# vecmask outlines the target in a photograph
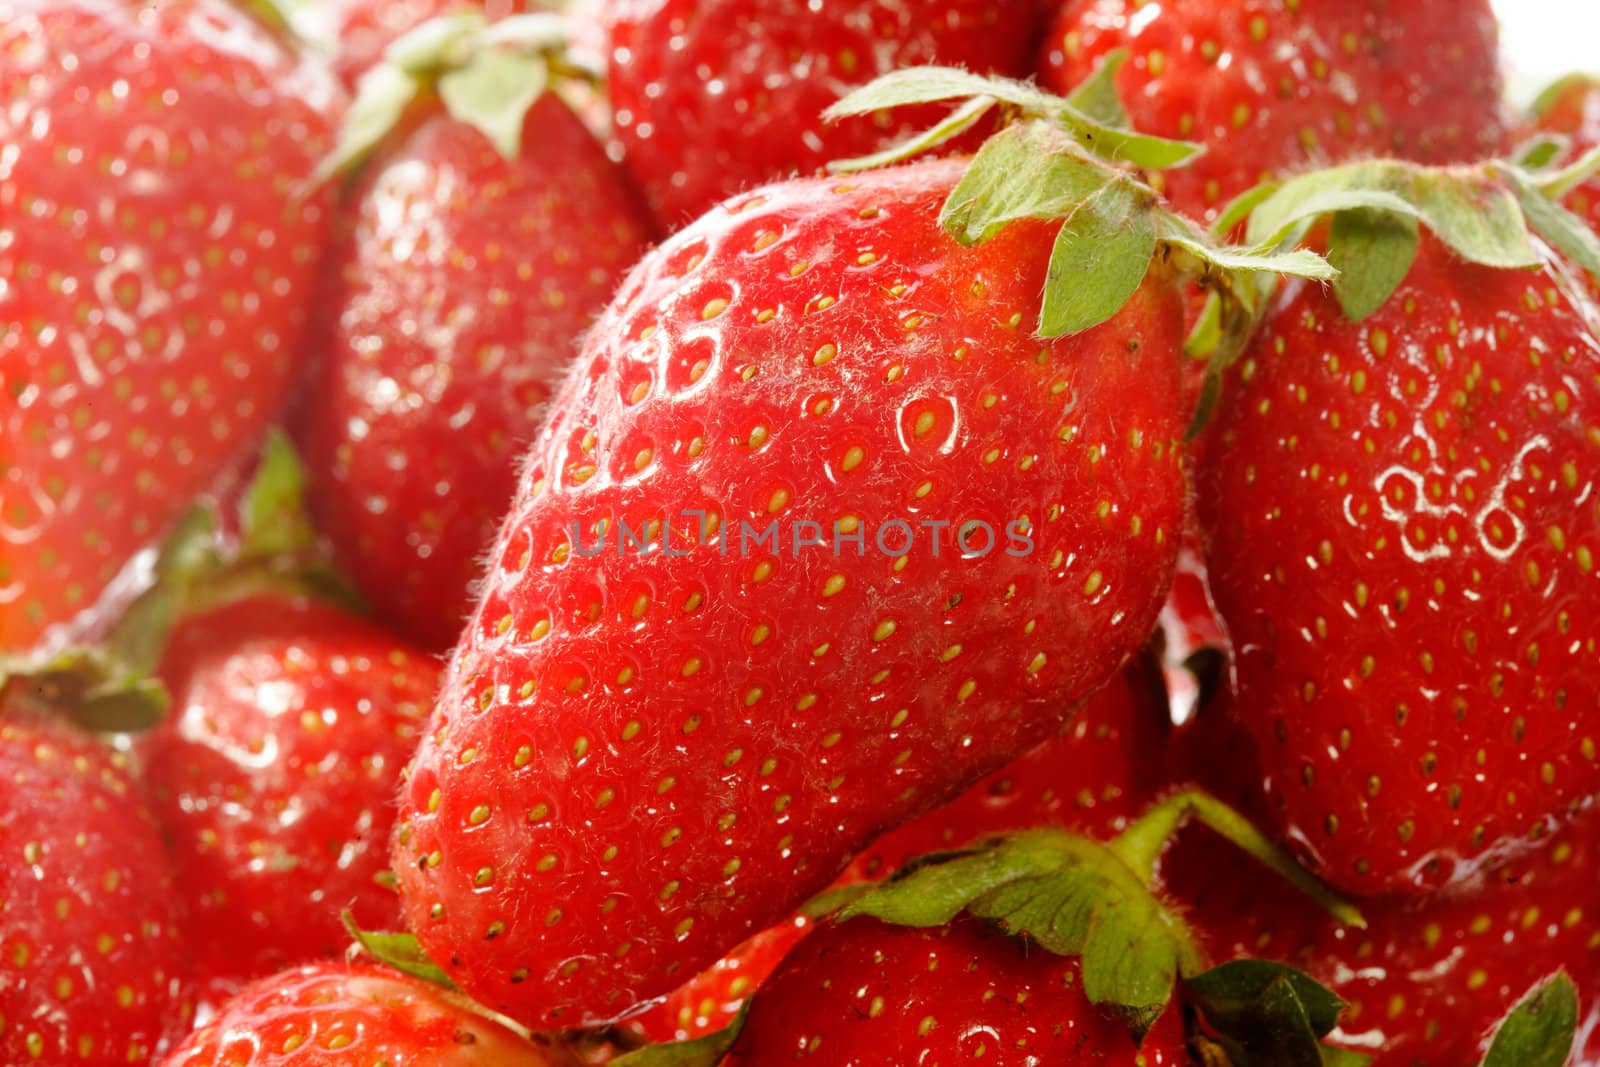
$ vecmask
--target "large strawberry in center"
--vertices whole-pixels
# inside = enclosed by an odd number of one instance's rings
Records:
[[[1057,223],[1020,221],[978,248],[957,244],[937,219],[965,164],[931,162],[857,177],[778,184],[715,210],[645,260],[593,332],[538,441],[404,796],[396,859],[410,924],[424,946],[469,993],[535,1026],[572,1026],[610,1019],[671,988],[826,884],[871,839],[1040,742],[1143,641],[1162,603],[1182,518],[1179,296],[1159,267],[1110,321],[1071,338],[1043,342],[1034,333]]]

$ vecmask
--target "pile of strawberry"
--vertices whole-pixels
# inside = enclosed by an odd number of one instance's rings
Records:
[[[644,1067],[927,1067],[977,1061],[1002,1067],[1600,1067],[1600,235],[1600,80],[1566,78],[1524,116],[1505,103],[1489,0],[593,0],[559,11],[536,0],[0,0],[0,995],[0,1065]]]

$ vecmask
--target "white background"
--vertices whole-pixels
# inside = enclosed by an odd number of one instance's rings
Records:
[[[1556,77],[1575,70],[1600,71],[1600,0],[1492,0],[1502,22],[1502,45],[1506,58],[1512,95],[1525,102]]]

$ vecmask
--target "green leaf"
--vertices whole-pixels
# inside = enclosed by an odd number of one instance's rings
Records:
[[[542,56],[489,47],[465,64],[438,77],[438,93],[451,117],[482,132],[505,158],[513,160],[520,155],[524,124],[528,111],[546,90],[549,77],[547,62]]]
[[[1157,244],[1156,225],[1149,191],[1125,179],[1114,178],[1086,199],[1064,222],[1054,243],[1043,298],[1039,334],[1048,338],[1067,336],[1098,326],[1116,315],[1139,288],[1148,272]]]
[[[1060,117],[1066,125],[1077,133],[1079,141],[1102,158],[1117,162],[1124,162],[1146,170],[1160,170],[1173,169],[1188,164],[1205,152],[1206,148],[1202,144],[1165,139],[1096,123],[1072,109],[1066,109]]]
[[[103,649],[88,647],[73,647],[43,659],[8,657],[0,660],[0,685],[8,689],[8,699],[20,701],[46,715],[60,715],[84,730],[101,733],[136,733],[157,725],[166,715],[171,700],[164,686],[138,665],[130,665]]]
[[[1554,246],[1598,281],[1600,281],[1600,239],[1585,221],[1545,195],[1526,174],[1514,169],[1508,169],[1508,176],[1531,226]]]
[[[996,106],[997,102],[993,97],[976,97],[954,110],[944,120],[927,130],[876,153],[848,160],[835,161],[828,164],[828,170],[838,173],[851,173],[874,169],[905,161],[928,152],[964,133]]]
[[[1188,994],[1204,1007],[1212,1024],[1249,1012],[1272,985],[1282,982],[1289,984],[1295,991],[1313,1035],[1318,1038],[1326,1036],[1336,1027],[1345,1003],[1330,990],[1301,972],[1275,961],[1246,959],[1227,962],[1187,981],[1185,987]]]
[[[1090,120],[1105,126],[1127,127],[1129,119],[1115,84],[1116,77],[1131,55],[1127,49],[1116,49],[1103,56],[1092,74],[1075,88],[1065,99],[1068,104]]]
[[[1581,185],[1600,173],[1600,146],[1595,146],[1587,151],[1571,164],[1551,173],[1538,175],[1536,182],[1538,188],[1547,196],[1554,200],[1561,200]]]
[[[1288,180],[1254,209],[1248,229],[1248,241],[1259,248],[1299,239],[1316,219],[1358,209],[1419,221],[1464,258],[1480,264],[1507,269],[1532,268],[1540,262],[1527,234],[1525,221],[1514,196],[1487,170],[1433,170],[1393,160],[1372,160],[1319,171]]]
[[[488,24],[488,19],[479,11],[461,10],[425,21],[394,40],[386,47],[383,58],[386,65],[415,76],[426,77],[458,64],[472,48]]]
[[[497,19],[486,26],[477,36],[482,46],[493,48],[512,48],[523,53],[551,53],[567,47],[572,41],[572,24],[567,18],[552,12],[528,12]]]
[[[1480,1067],[1565,1067],[1574,1044],[1578,1015],[1578,995],[1572,980],[1563,973],[1558,973],[1528,994],[1500,1025]]]
[[[1226,206],[1210,228],[1215,236],[1224,237],[1231,234],[1242,223],[1246,221],[1258,206],[1277,192],[1282,183],[1278,181],[1270,181],[1261,183],[1239,195]]]
[[[823,114],[829,121],[903,106],[988,96],[1018,109],[1026,118],[1047,120],[1057,129],[1066,131],[1103,161],[1126,162],[1148,169],[1165,169],[1183,164],[1203,152],[1203,146],[1146,135],[1099,122],[1075,108],[1068,101],[1042,91],[1030,84],[1008,79],[982,76],[956,68],[929,66],[899,70],[883,76],[839,100]]]
[[[1359,209],[1337,213],[1330,227],[1328,261],[1340,274],[1334,282],[1335,293],[1347,317],[1354,322],[1362,322],[1383,305],[1408,275],[1420,249],[1420,232],[1416,218]]]
[[[398,124],[406,110],[421,92],[422,85],[419,79],[396,66],[380,63],[365,74],[358,85],[355,97],[347,111],[334,149],[319,165],[315,177],[318,183],[349,173],[367,158]]]
[[[830,888],[813,897],[799,908],[799,912],[809,918],[815,920],[831,916],[874,888],[874,883],[865,882]]]
[[[1024,935],[1055,954],[1081,956],[1085,995],[1093,1002],[1116,1008],[1139,1029],[1147,1028],[1167,1005],[1176,975],[1195,972],[1199,955],[1185,926],[1107,846],[1080,836],[1038,829],[999,837],[970,849],[938,856],[880,885],[839,911],[838,922],[865,915],[898,925],[940,926],[965,910],[1016,935]]]
[[[731,1024],[722,1030],[691,1041],[648,1046],[625,1054],[610,1061],[611,1067],[716,1067],[735,1043],[744,1026],[752,1003],[748,998]]]
[[[1424,221],[1440,239],[1469,261],[1501,269],[1525,269],[1539,266],[1542,262],[1528,237],[1526,220],[1514,196],[1500,184],[1479,173],[1464,175],[1451,171],[1422,171],[1416,179],[1415,196]]]
[[[1024,219],[1065,219],[1106,183],[1108,175],[1103,166],[1083,158],[1071,137],[1041,121],[1008,127],[983,145],[943,207],[940,222],[963,245],[983,244],[1012,223]]]
[[[1374,1060],[1373,1056],[1347,1049],[1335,1048],[1323,1044],[1321,1048],[1321,1060],[1323,1067],[1368,1067]]]
[[[278,0],[242,0],[240,5],[270,31],[292,37],[297,36],[295,21],[292,10]]]
[[[959,68],[923,66],[893,71],[849,93],[829,107],[824,113],[825,120],[836,121],[851,116],[866,115],[893,108],[958,99],[989,97],[1017,107],[1032,118],[1051,114],[1063,104],[1063,100],[1024,82],[975,74]]]
[[[1208,293],[1200,315],[1193,324],[1185,342],[1185,355],[1191,358],[1203,359],[1216,350],[1222,339],[1222,299],[1215,290]]]
[[[352,937],[374,958],[396,970],[453,991],[456,987],[446,973],[425,954],[414,936],[408,933],[370,932],[360,928],[349,909],[341,912],[342,922]]]
[[[1185,982],[1186,999],[1202,1015],[1210,1029],[1225,1039],[1235,1067],[1322,1067],[1325,1054],[1318,1041],[1336,1026],[1344,1004],[1327,989],[1301,973],[1278,963],[1244,960],[1225,964]]]
[[[1539,134],[1519,145],[1511,154],[1510,158],[1516,166],[1528,170],[1539,170],[1555,162],[1570,146],[1570,141],[1563,137],[1551,134]]]
[[[1218,244],[1178,216],[1163,212],[1158,218],[1158,235],[1161,241],[1180,249],[1200,261],[1203,273],[1264,274],[1279,276],[1291,275],[1321,281],[1330,281],[1338,276],[1338,270],[1315,252],[1301,248],[1284,251],[1273,244],[1251,247]]]
[[[264,442],[257,469],[240,503],[241,550],[244,555],[261,558],[307,551],[316,545],[317,535],[312,525],[305,500],[306,472],[287,436],[279,429],[273,428]]]

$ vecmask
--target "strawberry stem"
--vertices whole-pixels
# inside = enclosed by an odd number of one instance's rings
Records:
[[[1366,922],[1355,906],[1305,870],[1288,852],[1272,842],[1244,816],[1202,791],[1186,790],[1170,796],[1145,813],[1107,847],[1147,884],[1154,878],[1155,867],[1170,840],[1189,819],[1195,819],[1279,874],[1343,924],[1363,928]]]

